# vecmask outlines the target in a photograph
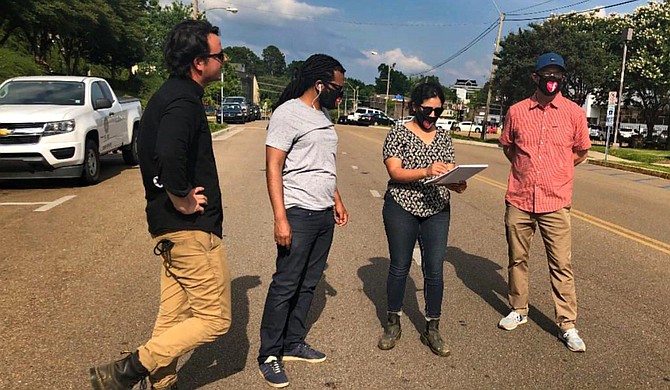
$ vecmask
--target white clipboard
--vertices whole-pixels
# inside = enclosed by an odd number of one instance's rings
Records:
[[[488,167],[488,164],[472,164],[468,165],[458,165],[453,169],[446,173],[439,176],[434,177],[426,181],[426,184],[444,185],[448,184],[459,183],[460,181],[464,181],[480,172]]]

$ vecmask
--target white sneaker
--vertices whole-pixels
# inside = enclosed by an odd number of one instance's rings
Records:
[[[516,312],[512,311],[505,317],[501,319],[498,325],[499,328],[510,331],[515,329],[519,325],[527,323],[527,315],[523,315]]]
[[[578,332],[574,327],[565,331],[560,331],[558,336],[560,340],[564,342],[568,349],[574,352],[586,352],[586,347],[584,342],[578,334]]]

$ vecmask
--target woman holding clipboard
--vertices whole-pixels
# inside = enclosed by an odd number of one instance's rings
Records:
[[[451,138],[448,131],[437,128],[434,123],[443,111],[444,95],[440,85],[433,83],[421,83],[415,87],[411,95],[410,113],[414,115],[414,120],[394,127],[387,136],[383,148],[384,162],[390,177],[384,199],[383,217],[390,253],[390,264],[387,282],[387,322],[383,334],[379,340],[378,347],[383,350],[392,349],[401,335],[400,319],[407,277],[409,273],[414,246],[418,238],[421,251],[424,288],[426,326],[420,337],[421,341],[439,356],[449,356],[449,351],[439,332],[439,325],[444,287],[443,278],[443,262],[446,255],[450,215],[450,190],[462,193],[467,187],[466,181],[440,186],[425,183],[429,178],[444,174],[455,167],[455,157]]]

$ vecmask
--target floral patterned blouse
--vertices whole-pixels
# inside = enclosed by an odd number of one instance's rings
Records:
[[[455,163],[455,159],[452,140],[447,130],[437,128],[435,137],[430,144],[426,143],[402,124],[397,124],[387,135],[383,148],[383,160],[392,157],[399,158],[402,162],[402,169],[421,169],[426,168],[435,162]],[[424,184],[428,177],[417,181],[406,183],[399,183],[389,180],[385,196],[391,196],[405,210],[418,217],[428,217],[436,214],[448,207],[450,196],[448,189],[444,186],[430,185]]]

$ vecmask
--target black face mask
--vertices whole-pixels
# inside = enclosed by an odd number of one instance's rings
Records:
[[[327,109],[335,109],[337,106],[338,100],[343,97],[343,91],[339,91],[331,89],[327,87],[324,87],[319,96],[319,102],[321,106]]]
[[[540,75],[538,83],[538,87],[543,94],[547,96],[553,96],[557,94],[562,89],[563,79],[552,76],[546,77]]]
[[[425,115],[421,109],[421,108],[415,110],[415,120],[420,127],[425,130],[429,130],[434,124],[437,120],[439,118],[436,116],[429,116]]]

